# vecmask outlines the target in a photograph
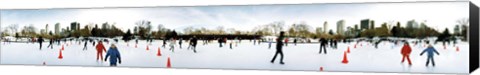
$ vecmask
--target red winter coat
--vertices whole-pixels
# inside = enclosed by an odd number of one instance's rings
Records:
[[[102,43],[100,43],[102,42],[98,43],[96,47],[97,51],[98,52],[103,53],[103,51],[106,52],[106,49]]]
[[[401,54],[404,55],[409,55],[411,52],[412,51],[410,46],[406,44],[405,43],[401,50]]]

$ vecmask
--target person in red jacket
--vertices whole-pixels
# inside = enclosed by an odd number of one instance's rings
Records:
[[[99,41],[97,45],[96,44],[97,56],[97,62],[99,59],[99,57],[101,62],[103,59],[103,54],[102,56],[103,52],[106,52],[106,49],[103,44],[102,41]]]
[[[412,65],[409,55],[410,55],[412,50],[411,49],[411,48],[408,43],[409,42],[405,42],[404,45],[401,50],[401,53],[403,57],[401,62],[403,63],[406,58],[407,60],[409,65]]]

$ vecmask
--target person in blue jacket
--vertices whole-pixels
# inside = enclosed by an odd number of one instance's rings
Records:
[[[427,61],[425,66],[429,66],[428,65],[430,61],[432,62],[432,66],[435,66],[434,58],[433,57],[435,52],[437,55],[440,55],[436,49],[431,45],[430,45],[428,41],[425,43],[429,44],[427,48],[421,52],[420,56],[424,54],[426,51],[427,53],[427,57],[428,55]]]
[[[106,62],[109,56],[110,58],[109,62],[110,60],[110,66],[117,66],[117,60],[118,58],[118,63],[121,64],[121,57],[120,53],[114,44],[112,44],[107,52],[106,57],[105,55],[105,60]]]

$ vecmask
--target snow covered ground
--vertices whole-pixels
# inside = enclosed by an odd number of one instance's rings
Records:
[[[401,45],[395,46],[392,43],[382,42],[376,50],[373,45],[363,42],[359,43],[356,48],[353,47],[355,43],[339,43],[338,49],[327,48],[329,54],[319,54],[319,44],[298,44],[296,47],[292,42],[288,46],[284,47],[285,63],[284,65],[279,64],[279,56],[274,63],[269,63],[275,52],[274,42],[271,49],[268,48],[268,43],[263,43],[259,45],[252,45],[254,44],[246,39],[231,49],[226,45],[220,49],[217,42],[204,45],[200,39],[197,49],[197,54],[191,50],[187,50],[187,45],[185,41],[180,50],[177,43],[175,47],[175,52],[168,51],[168,44],[166,48],[161,47],[162,41],[156,40],[149,46],[150,50],[146,50],[147,43],[144,41],[140,41],[136,49],[133,41],[129,42],[129,47],[123,40],[117,44],[122,57],[122,63],[117,65],[120,67],[166,67],[168,56],[171,60],[172,68],[198,68],[221,69],[244,69],[267,70],[291,70],[314,71],[320,71],[320,66],[325,71],[354,71],[358,72],[362,71],[371,72],[403,72],[426,73],[468,73],[468,62],[469,46],[467,42],[462,42],[456,45],[461,49],[457,53],[455,45],[448,45],[445,50],[442,45],[437,43],[434,47],[439,51],[440,55],[435,55],[435,67],[430,66],[426,68],[425,64],[427,57],[426,55],[420,56],[421,51],[425,48],[423,44],[415,45],[411,43],[412,51],[411,58],[413,65],[409,66],[406,61],[401,63],[402,57],[400,53]],[[44,61],[46,65],[90,66],[108,66],[108,62],[104,62],[96,61],[96,52],[90,42],[88,45],[88,50],[82,51],[84,42],[80,44],[73,42],[68,46],[65,45],[65,49],[63,52],[63,59],[58,59],[59,53],[60,45],[55,45],[53,49],[47,48],[48,42],[43,43],[43,49],[39,51],[38,43],[2,43],[1,48],[1,54],[0,64],[42,65]],[[347,54],[349,62],[348,64],[342,64],[341,62],[348,47],[352,50]],[[156,56],[158,47],[161,49],[162,56]],[[104,43],[107,48],[111,46]]]

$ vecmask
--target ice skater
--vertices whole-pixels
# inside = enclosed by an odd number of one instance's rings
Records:
[[[169,51],[170,49],[173,53],[174,51],[174,47],[176,42],[174,38],[173,37],[170,41],[170,45],[168,46],[170,46]]]
[[[295,46],[297,45],[297,40],[296,37],[293,41]]]
[[[322,47],[324,51],[324,54],[327,54],[326,46],[328,41],[324,38],[322,38],[319,40],[320,44],[320,49],[319,54],[323,53],[322,52]]]
[[[88,40],[85,40],[84,46],[83,50],[87,50],[87,48]]]
[[[100,61],[103,60],[103,52],[106,52],[106,50],[103,44],[102,45],[102,41],[99,41],[97,45],[96,44],[97,54],[97,62],[100,58]]]
[[[40,51],[42,47],[42,44],[44,40],[42,37],[39,37],[38,40],[40,48],[39,47]]]
[[[190,40],[190,43],[192,46],[194,53],[196,53],[196,47],[198,38],[197,40],[196,36],[192,36],[194,37]]]
[[[273,63],[274,63],[275,58],[276,60],[277,55],[281,54],[280,55],[281,57],[280,60],[280,64],[285,64],[283,61],[284,56],[283,53],[282,48],[283,44],[282,40],[283,42],[285,32],[283,31],[281,31],[279,36],[277,40],[276,39],[277,42],[275,55],[274,56],[270,62]]]
[[[273,41],[270,39],[268,43],[269,43],[268,48],[269,49],[271,49],[271,46]]]
[[[402,62],[401,60],[402,64],[406,58],[407,60],[409,65],[411,66],[412,64],[409,56],[411,53],[411,48],[408,43],[409,42],[405,42],[404,45],[401,50],[401,53],[403,57],[402,58]]]
[[[219,48],[223,47],[222,43],[222,39],[220,38],[218,38],[219,47],[221,47]]]
[[[117,66],[117,60],[118,58],[118,63],[121,64],[121,57],[120,53],[117,48],[114,44],[112,44],[109,49],[107,53],[106,52],[105,60],[103,61],[107,61],[108,57],[110,57],[109,62],[110,60],[110,66]]]
[[[179,41],[179,49],[183,48],[182,47],[182,38],[180,38]]]
[[[428,65],[430,61],[432,62],[432,66],[435,66],[434,58],[433,57],[435,52],[437,55],[440,55],[434,47],[430,44],[429,43],[427,40],[426,44],[427,42],[428,46],[425,50],[424,49],[420,55],[421,57],[426,51],[427,53],[427,57],[428,55],[427,61],[425,66],[429,66]]]
[[[166,45],[166,41],[168,40],[164,39],[163,42],[162,48],[163,47],[164,49]]]
[[[53,48],[53,44],[54,40],[52,39],[50,39],[49,44],[47,47],[48,48],[49,46],[52,50]]]

